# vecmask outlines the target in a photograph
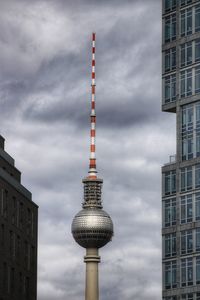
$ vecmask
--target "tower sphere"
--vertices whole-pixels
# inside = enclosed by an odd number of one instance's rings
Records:
[[[85,248],[100,248],[107,244],[111,239],[113,235],[113,224],[111,219],[108,213],[101,209],[93,207],[87,208],[80,211],[74,218],[72,224],[72,233],[75,240],[79,245]]]

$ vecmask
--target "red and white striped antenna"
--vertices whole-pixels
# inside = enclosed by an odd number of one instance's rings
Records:
[[[97,177],[96,172],[97,174],[96,167],[96,147],[95,143],[96,131],[96,121],[95,102],[95,86],[96,88],[95,79],[95,46],[96,34],[94,33],[92,33],[92,73],[91,92],[91,113],[90,117],[91,121],[90,140],[90,155],[89,174],[89,178],[94,179],[98,178]]]

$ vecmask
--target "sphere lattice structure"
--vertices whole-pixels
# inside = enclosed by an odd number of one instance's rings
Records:
[[[85,248],[100,248],[107,244],[111,239],[113,235],[113,224],[111,219],[109,215],[103,210],[98,208],[92,207],[94,208],[86,208],[81,210],[74,218],[72,224],[72,233],[75,240],[79,245]]]

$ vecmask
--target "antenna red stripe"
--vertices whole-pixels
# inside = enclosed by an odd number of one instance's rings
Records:
[[[91,137],[95,137],[95,130],[93,128],[91,131]]]
[[[92,151],[90,152],[95,152],[95,145],[91,145],[90,150]]]

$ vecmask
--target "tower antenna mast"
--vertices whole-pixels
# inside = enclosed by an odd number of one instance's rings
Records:
[[[95,55],[96,47],[95,49],[96,34],[94,33],[92,33],[92,72],[91,91],[91,112],[90,119],[91,123],[90,138],[90,155],[89,174],[89,178],[93,179],[97,178],[96,173],[97,173],[96,168],[96,145],[95,141],[96,135],[96,120],[95,101],[95,94],[96,84],[95,80],[96,76],[95,71],[95,63],[96,65],[95,59]]]

